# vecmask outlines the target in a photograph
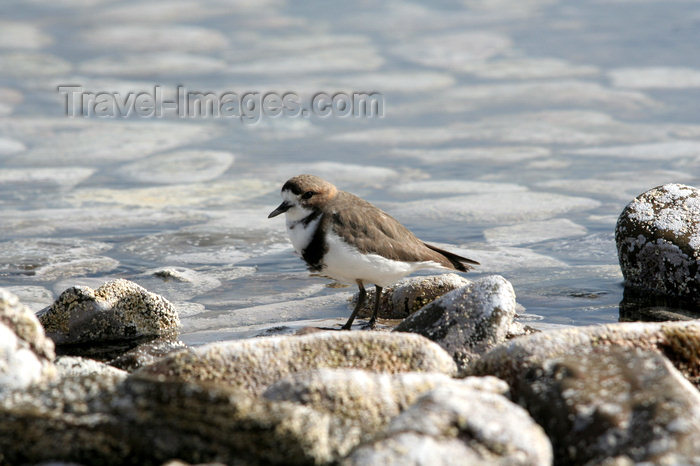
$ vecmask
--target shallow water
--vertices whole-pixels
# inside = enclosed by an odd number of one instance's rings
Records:
[[[625,204],[642,191],[667,182],[698,183],[700,160],[700,54],[700,6],[693,2],[560,2],[548,0],[450,3],[364,2],[345,7],[323,3],[196,1],[160,2],[91,0],[13,1],[0,4],[0,286],[8,287],[35,311],[47,305],[66,287],[81,284],[95,286],[116,276],[130,279],[174,301],[183,319],[183,340],[190,344],[256,335],[275,327],[341,323],[348,315],[352,288],[332,287],[326,279],[310,276],[286,239],[281,218],[265,218],[279,202],[279,187],[290,175],[306,172],[318,174],[384,208],[426,240],[482,262],[472,277],[498,273],[513,282],[526,321],[538,327],[617,322],[623,290],[614,244],[613,227]],[[170,96],[178,84],[201,91],[295,92],[303,97],[318,92],[380,92],[384,98],[384,118],[267,117],[254,124],[231,118],[67,118],[58,85],[79,84],[86,90],[124,93],[161,87]],[[165,281],[152,273],[164,267],[176,267],[185,281]]]

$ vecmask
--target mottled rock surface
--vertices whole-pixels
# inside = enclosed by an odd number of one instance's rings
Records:
[[[55,364],[59,377],[77,377],[104,374],[111,377],[124,378],[127,376],[127,372],[107,364],[87,358],[71,356],[59,356],[56,360]]]
[[[599,349],[592,353],[547,361],[529,372],[517,399],[545,429],[552,440],[556,463],[577,465],[598,464],[609,458],[627,459],[630,464],[700,464],[700,393],[659,353],[630,348],[608,347]]]
[[[414,404],[392,420],[387,428],[372,442],[360,446],[344,461],[343,465],[414,465],[491,464],[514,465],[551,465],[552,449],[549,440],[540,426],[535,423],[525,410],[497,393],[449,386],[437,388],[425,394]]]
[[[121,279],[117,279],[106,283],[95,290],[88,287],[72,287],[63,292],[53,304],[39,313],[41,322],[49,336],[58,344],[92,343],[110,341],[129,340],[147,336],[163,335],[175,331],[180,324],[178,316],[170,303],[160,296],[149,292],[137,284]]]
[[[0,322],[3,323],[13,331],[17,337],[23,341],[39,356],[47,360],[53,360],[55,355],[53,342],[45,336],[43,328],[36,316],[30,309],[23,305],[15,295],[1,288],[0,289]]]
[[[453,379],[445,374],[435,373],[412,372],[392,374],[381,374],[355,369],[321,369],[316,371],[297,373],[280,380],[269,387],[262,395],[269,400],[284,400],[304,404],[320,411],[340,416],[357,424],[362,430],[365,436],[373,434],[388,424],[389,420],[401,412],[413,403],[424,393],[436,387],[453,386],[467,390],[483,390],[502,394],[508,391],[508,386],[502,381],[494,377],[471,377],[463,379]]]
[[[20,303],[17,297],[8,291],[0,289],[0,392],[17,388],[24,388],[43,380],[52,378],[55,374],[55,368],[53,364],[54,354],[54,347],[52,341],[45,337],[43,329],[33,312]]]
[[[313,464],[333,462],[346,455],[359,441],[359,430],[331,416],[297,404],[266,401],[223,386],[216,387],[138,377],[126,377],[114,368],[114,373],[100,372],[67,375],[46,385],[14,391],[0,398],[0,464],[36,463],[49,460],[91,464],[119,465],[127,458],[133,464],[158,465],[174,457],[191,463],[220,462],[227,464]]]
[[[388,319],[403,319],[439,297],[450,291],[464,286],[470,283],[469,280],[453,273],[422,277],[413,277],[402,280],[395,285],[384,289],[380,301],[378,312],[378,317]],[[373,310],[376,290],[370,289],[365,303],[359,312],[359,317],[371,317]],[[358,292],[353,296],[353,304],[357,302]]]
[[[455,365],[450,356],[436,344],[418,335],[372,332],[321,332],[308,335],[264,337],[254,339],[216,343],[178,352],[138,371],[147,374],[159,375],[178,380],[217,383],[240,388],[251,393],[260,394],[271,384],[290,374],[321,368],[354,368],[389,373],[418,371],[451,374],[455,372]]]
[[[684,376],[696,385],[700,385],[700,321],[652,323],[622,323],[551,330],[517,338],[496,347],[471,364],[467,372],[472,375],[493,375],[506,381],[510,386],[513,393],[517,394],[522,389],[523,377],[530,369],[539,367],[548,360],[570,356],[579,357],[592,352],[597,348],[612,346],[643,349],[657,351],[665,355]]]
[[[452,355],[459,367],[463,368],[474,358],[500,343],[506,341],[515,315],[516,304],[513,286],[501,276],[495,275],[481,278],[465,286],[450,292],[427,305],[401,322],[393,331],[400,332],[411,332],[420,334],[436,342]]]
[[[677,184],[667,184],[652,189],[640,195],[625,207],[618,220],[615,233],[618,255],[623,274],[628,285],[650,291],[657,294],[696,298],[700,292],[700,271],[697,263],[700,258],[700,190],[693,187]]]

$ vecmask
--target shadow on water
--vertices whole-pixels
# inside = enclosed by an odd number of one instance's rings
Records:
[[[620,322],[632,322],[637,321],[650,322],[673,321],[684,321],[700,319],[700,301],[686,298],[679,298],[657,295],[647,291],[625,286],[622,300],[619,305],[620,312],[619,319]]]

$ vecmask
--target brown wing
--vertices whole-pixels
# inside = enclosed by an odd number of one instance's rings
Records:
[[[327,222],[326,227],[331,229],[348,243],[358,248],[361,252],[378,254],[391,259],[411,262],[428,261],[434,261],[448,268],[466,270],[457,266],[442,251],[427,245],[417,238],[414,234],[392,217],[370,203],[352,194],[340,191],[336,197],[325,206],[325,213],[323,221]]]

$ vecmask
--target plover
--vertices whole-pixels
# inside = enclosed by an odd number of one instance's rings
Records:
[[[350,317],[342,329],[349,330],[366,297],[365,284],[375,284],[376,290],[373,313],[369,323],[370,328],[374,328],[382,289],[395,283],[402,278],[420,269],[444,269],[466,271],[479,263],[425,243],[396,220],[372,204],[350,193],[338,190],[334,185],[316,176],[304,174],[291,178],[281,188],[282,203],[268,215],[268,219],[285,213],[287,230],[294,248],[308,265],[309,270],[331,278],[342,283],[359,285],[359,295],[356,305]]]

